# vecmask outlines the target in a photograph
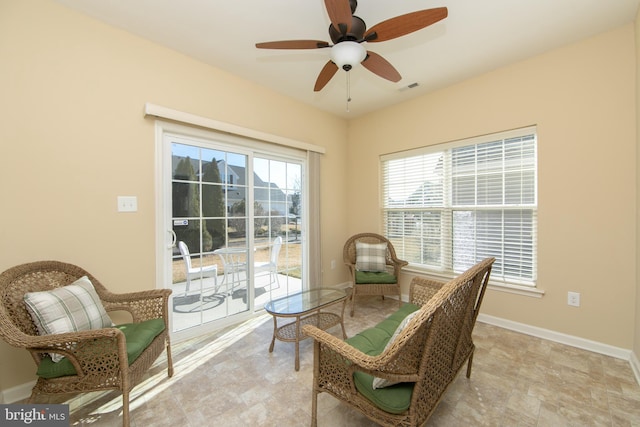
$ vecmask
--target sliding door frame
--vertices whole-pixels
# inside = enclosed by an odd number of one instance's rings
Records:
[[[253,206],[253,156],[271,156],[283,159],[289,159],[302,164],[303,224],[309,224],[309,202],[308,157],[307,153],[301,150],[254,140],[248,138],[160,120],[155,121],[155,155],[156,169],[155,186],[156,202],[155,206],[156,216],[156,288],[170,288],[172,284],[172,259],[173,248],[177,243],[171,229],[171,186],[167,184],[167,179],[171,180],[172,171],[170,143],[165,142],[165,136],[172,135],[181,138],[191,139],[207,148],[226,150],[248,155],[247,168],[248,177],[247,206]],[[251,277],[248,296],[250,309],[241,313],[196,327],[174,332],[172,316],[170,316],[170,327],[172,339],[183,340],[247,320],[255,315],[253,278]],[[302,232],[302,279],[303,287],[309,287],[309,252],[306,232]],[[253,221],[248,221],[247,244],[249,248],[254,247],[254,229]],[[253,265],[253,254],[249,251],[247,262]],[[169,308],[173,308],[173,299],[171,299]],[[254,217],[252,212],[249,218]]]

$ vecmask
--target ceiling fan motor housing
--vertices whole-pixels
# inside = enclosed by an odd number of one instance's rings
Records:
[[[366,30],[366,24],[360,17],[356,16],[352,16],[351,28],[349,32],[342,32],[338,30],[331,24],[329,27],[329,33],[330,37],[334,44],[339,43],[343,41],[362,41],[364,37]]]

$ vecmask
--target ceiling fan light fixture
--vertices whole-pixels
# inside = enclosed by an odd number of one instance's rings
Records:
[[[338,67],[347,71],[351,70],[355,66],[360,63],[365,59],[367,53],[365,48],[359,43],[352,41],[344,41],[334,45],[331,49],[330,55],[331,59]]]

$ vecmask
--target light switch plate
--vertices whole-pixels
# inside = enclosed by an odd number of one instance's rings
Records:
[[[137,212],[137,196],[118,196],[117,199],[118,212]]]

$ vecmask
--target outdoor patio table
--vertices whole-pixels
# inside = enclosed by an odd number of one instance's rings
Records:
[[[346,302],[350,294],[341,289],[321,288],[316,288],[269,301],[263,308],[273,316],[274,328],[272,340],[269,348],[269,352],[273,351],[276,338],[282,341],[295,343],[295,370],[299,371],[299,341],[308,337],[301,333],[301,326],[311,324],[321,329],[326,330],[331,327],[340,324],[342,329],[343,337],[347,338],[343,320]],[[341,314],[330,312],[322,312],[321,309],[343,302]],[[285,318],[296,318],[293,322],[278,327],[278,317]]]
[[[223,283],[226,283],[227,291],[229,288],[229,282],[231,282],[231,289],[228,294],[233,295],[236,285],[241,282],[240,273],[247,270],[246,258],[247,250],[245,247],[223,247],[213,251],[213,253],[219,256],[223,265],[224,274]],[[231,275],[231,280],[227,277]]]

